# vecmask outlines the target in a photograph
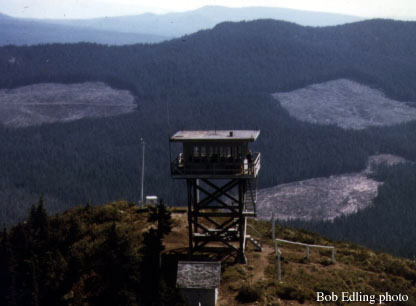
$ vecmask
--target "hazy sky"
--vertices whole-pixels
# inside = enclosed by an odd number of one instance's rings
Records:
[[[159,13],[192,10],[207,5],[219,5],[231,7],[256,6],[282,7],[307,10],[341,13],[365,17],[381,17],[403,19],[416,20],[416,0],[229,0],[225,1],[193,0],[182,1],[178,0],[154,0],[150,1],[146,0],[0,0],[0,12],[6,14],[17,17],[52,18],[86,18],[108,16],[130,15],[148,12]]]

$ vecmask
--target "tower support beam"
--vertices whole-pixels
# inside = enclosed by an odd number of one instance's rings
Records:
[[[189,248],[191,256],[194,252],[201,251],[207,246],[216,247],[221,246],[233,251],[237,252],[236,260],[239,262],[245,262],[245,256],[244,256],[246,236],[246,227],[245,200],[247,189],[247,179],[232,179],[224,183],[223,181],[206,179],[187,179],[189,239]],[[198,196],[199,191],[205,195],[201,200]]]

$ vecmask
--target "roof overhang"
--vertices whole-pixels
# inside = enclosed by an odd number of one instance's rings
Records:
[[[207,141],[226,142],[240,142],[244,141],[248,142],[252,142],[256,140],[260,134],[260,130],[180,130],[173,135],[170,139],[170,142],[203,142]]]

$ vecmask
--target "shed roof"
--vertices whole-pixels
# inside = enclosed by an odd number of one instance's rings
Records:
[[[182,288],[207,289],[211,289],[218,288],[220,284],[221,266],[221,262],[206,262],[178,261],[177,282],[177,287]]]
[[[260,134],[260,130],[180,130],[173,135],[169,140],[173,142],[196,141],[255,141]]]

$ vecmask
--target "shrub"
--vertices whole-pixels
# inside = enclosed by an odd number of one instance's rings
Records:
[[[229,268],[228,266],[222,274],[222,281],[229,282],[240,281],[243,277],[244,279],[244,274],[242,270],[238,267],[240,266],[230,266]]]
[[[323,258],[320,260],[320,264],[324,266],[328,266],[333,264],[331,259],[327,258]]]
[[[285,284],[278,287],[276,292],[279,297],[283,299],[290,300],[297,300],[301,303],[302,303],[306,300],[311,297],[311,292],[308,292],[311,290],[305,290],[305,287],[303,290],[297,286],[287,285],[289,284]]]
[[[239,302],[246,303],[254,302],[260,299],[261,295],[261,289],[245,285],[247,286],[242,286],[239,290],[236,298]]]

